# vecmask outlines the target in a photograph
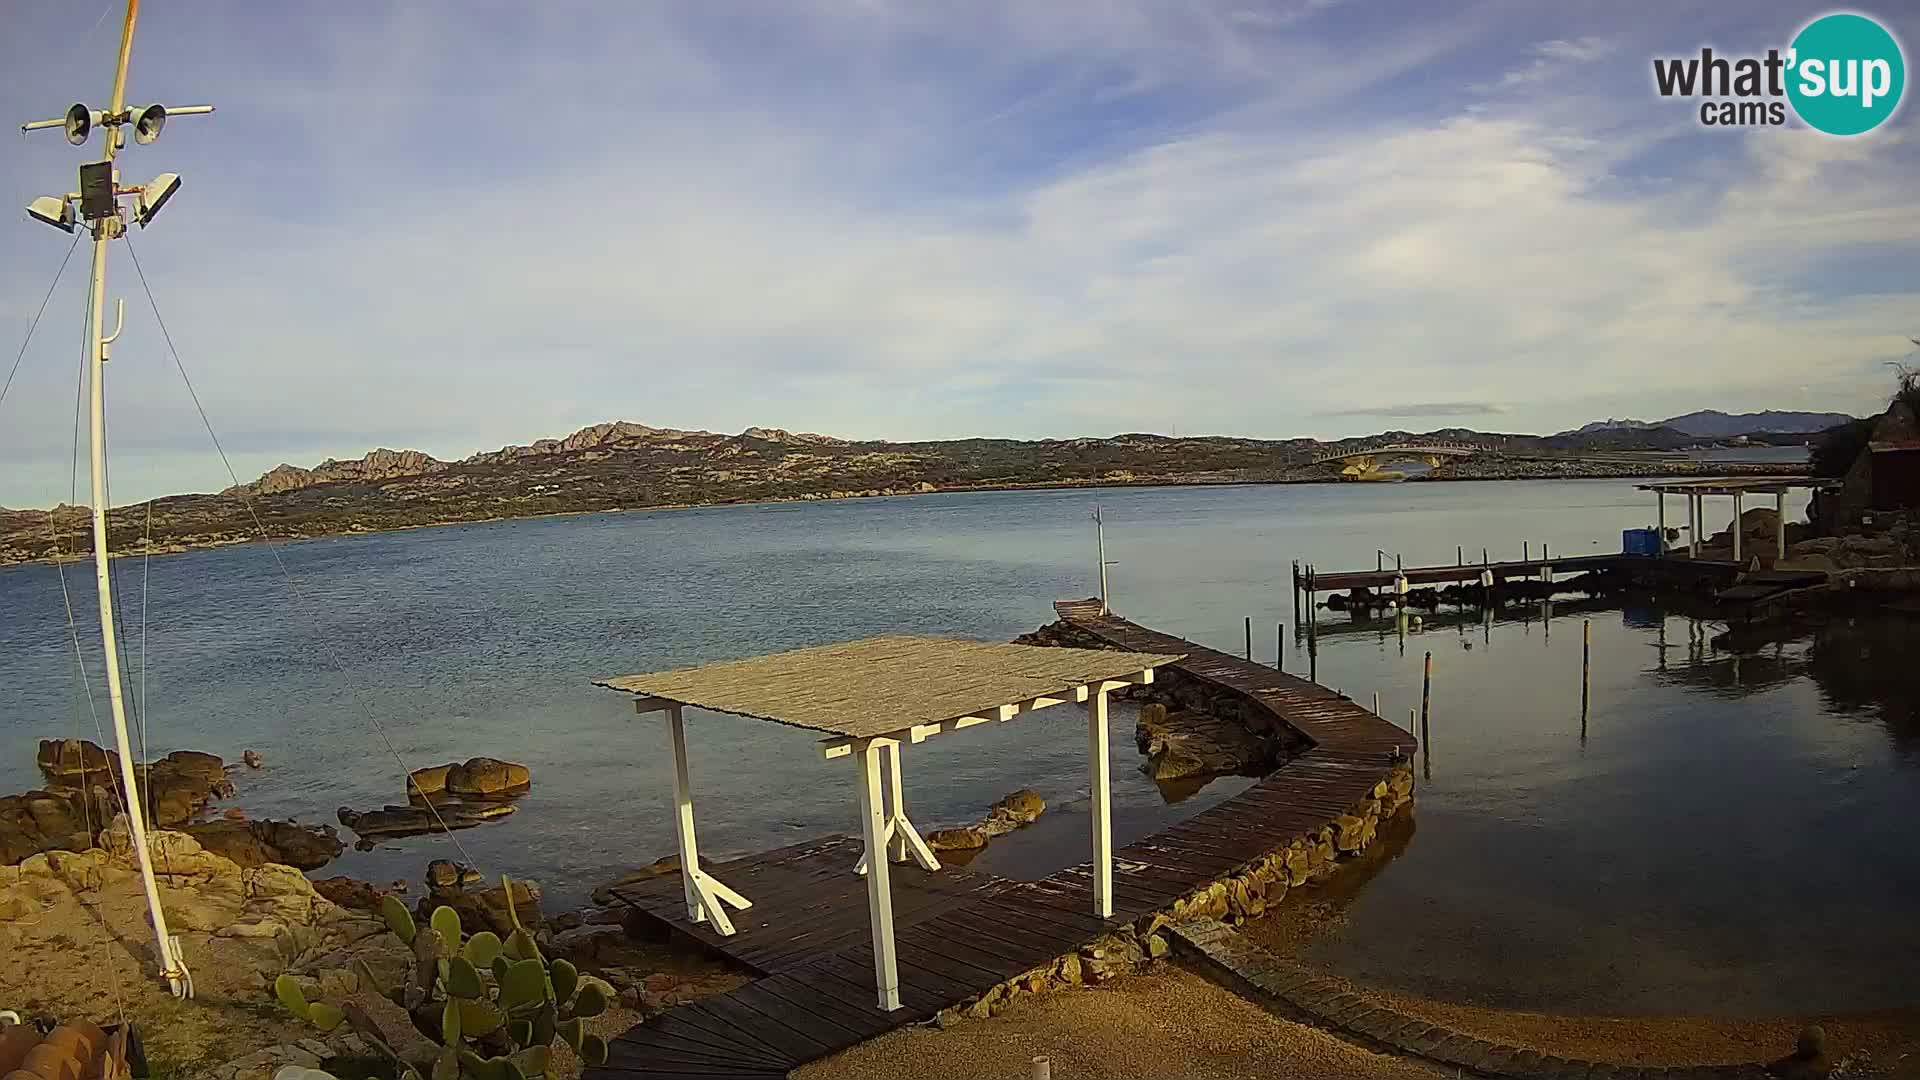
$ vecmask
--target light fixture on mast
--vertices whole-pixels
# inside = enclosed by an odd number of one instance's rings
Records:
[[[62,118],[24,123],[22,131],[61,129],[71,145],[83,146],[96,128],[105,131],[104,157],[80,166],[78,192],[34,199],[26,208],[30,217],[70,233],[84,220],[93,240],[90,304],[89,365],[92,532],[103,662],[118,752],[118,765],[130,838],[138,862],[155,935],[157,964],[175,996],[192,997],[194,987],[177,940],[169,934],[153,867],[139,791],[139,778],[129,735],[115,626],[107,527],[105,445],[104,369],[108,343],[120,334],[117,326],[110,336],[104,332],[106,268],[109,242],[126,234],[121,198],[133,199],[132,217],[144,228],[180,187],[179,175],[165,172],[143,187],[121,188],[114,161],[125,143],[121,128],[132,125],[136,144],[147,145],[158,139],[170,116],[213,112],[212,105],[171,108],[158,104],[129,108],[124,103],[125,83],[139,0],[127,0],[109,107],[95,111],[75,103]]]

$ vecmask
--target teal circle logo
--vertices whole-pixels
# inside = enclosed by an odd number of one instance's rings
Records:
[[[1793,39],[1789,56],[1788,96],[1797,115],[1811,127],[1830,135],[1849,136],[1868,132],[1887,120],[1899,105],[1905,87],[1905,61],[1900,45],[1890,32],[1873,19],[1852,12],[1825,15],[1808,24]]]

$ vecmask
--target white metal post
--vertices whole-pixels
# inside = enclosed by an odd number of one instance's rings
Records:
[[[887,818],[890,823],[905,820],[902,771],[900,748],[896,743],[880,747],[887,763],[888,790],[886,794]],[[886,845],[889,859],[903,862],[907,857],[907,841],[905,832],[896,825],[891,831],[891,836]]]
[[[666,707],[666,724],[672,749],[674,770],[673,789],[674,817],[682,879],[689,920],[696,923],[706,920],[706,911],[696,884],[699,867],[682,711],[682,704],[672,703]]]
[[[1702,516],[1698,494],[1687,493],[1686,497],[1688,506],[1689,520],[1688,553],[1690,558],[1698,558],[1700,545],[1699,536]]]
[[[1099,565],[1099,585],[1102,616],[1108,613],[1107,561],[1104,554],[1104,530],[1100,507],[1096,504],[1093,517],[1096,522],[1097,554]]]
[[[1665,491],[1656,491],[1657,508],[1656,527],[1657,534],[1656,555],[1664,555],[1666,550],[1665,501]]]
[[[176,961],[152,865],[126,717],[112,601],[106,497],[104,375],[107,336],[104,331],[107,243],[125,229],[117,213],[93,223],[90,348],[89,364],[91,492],[94,557],[105,669],[131,840],[140,869],[156,938],[156,956],[175,996],[189,996],[191,984],[182,968]],[[108,113],[117,114],[123,109],[126,74],[137,15],[137,0],[128,0]],[[108,125],[103,132],[106,159],[112,163],[118,152],[119,127]]]
[[[1113,916],[1112,879],[1109,745],[1108,741],[1107,688],[1103,685],[1096,689],[1089,703],[1088,747],[1090,776],[1090,820],[1092,851],[1093,908],[1096,915],[1104,919]]]
[[[882,748],[870,742],[857,748],[861,774],[859,789],[861,817],[867,868],[866,874],[870,927],[873,945],[877,1004],[880,1009],[891,1012],[901,1007],[890,894],[889,863],[884,849],[885,815],[881,787],[882,775],[879,758]]]
[[[1732,548],[1733,561],[1737,564],[1741,563],[1742,553],[1741,519],[1742,505],[1742,494],[1737,490],[1733,493]]]
[[[1787,557],[1785,510],[1785,490],[1776,492],[1776,560],[1783,560]]]

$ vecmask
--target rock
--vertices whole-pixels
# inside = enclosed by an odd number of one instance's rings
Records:
[[[1023,788],[1010,794],[993,804],[989,815],[1003,817],[1021,824],[1028,824],[1038,819],[1044,811],[1046,803],[1038,792],[1028,788]]]
[[[530,785],[530,771],[523,765],[486,757],[475,757],[462,764],[450,766],[445,778],[446,790],[457,795],[482,798],[497,798],[523,793]]]
[[[195,838],[204,848],[230,859],[242,867],[256,867],[270,863],[286,864],[304,870],[319,869],[344,851],[345,846],[332,827],[323,825],[305,826],[294,822],[273,820],[235,821],[223,819],[185,826],[184,831]]]
[[[1147,938],[1147,955],[1154,960],[1166,957],[1170,952],[1170,946],[1164,934],[1153,934]]]
[[[448,774],[455,767],[453,763],[411,771],[408,777],[408,794],[410,799],[419,796],[432,796],[446,792]]]
[[[1766,1071],[1782,1080],[1821,1080],[1833,1074],[1833,1063],[1828,1054],[1824,1029],[1816,1024],[1803,1029],[1797,1038],[1795,1052],[1771,1064]]]
[[[67,786],[82,785],[87,781],[113,783],[118,777],[118,755],[84,739],[49,739],[39,742],[35,763],[48,778],[67,782]]]
[[[506,889],[501,885],[480,891],[460,886],[451,888],[432,887],[428,896],[421,898],[415,909],[416,915],[424,924],[434,910],[442,906],[451,907],[460,914],[463,925],[469,933],[487,928],[504,937],[514,929],[514,917],[509,914]],[[513,906],[520,924],[530,929],[536,928],[543,922],[540,907],[541,894],[538,884],[530,880],[512,879]]]
[[[429,862],[425,879],[431,891],[459,889],[483,884],[485,878],[477,869],[449,860],[436,859]]]
[[[369,911],[377,911],[386,892],[365,881],[345,876],[335,876],[312,881],[314,891],[333,903],[344,908]]]
[[[337,812],[340,823],[353,830],[365,843],[380,837],[397,837],[468,828],[514,812],[514,806],[503,804],[476,804],[435,801],[431,806],[387,806],[375,811],[357,812],[348,807],[340,807]]]
[[[596,887],[590,896],[595,904],[605,907],[615,903],[614,890],[667,874],[677,874],[681,868],[678,854],[663,857],[644,867],[629,871],[616,880]]]
[[[1140,767],[1152,779],[1159,781],[1179,779],[1206,774],[1211,771],[1205,759],[1185,748],[1163,741],[1155,752]]]
[[[245,749],[242,756],[243,763],[250,769],[259,769],[263,767],[264,759],[258,751],[251,749]]]
[[[970,850],[986,847],[989,838],[981,828],[969,826],[934,830],[924,838],[933,851]]]
[[[1082,963],[1078,952],[1066,954],[1055,963],[1055,978],[1064,984],[1069,986],[1080,985],[1083,979]]]
[[[93,846],[95,831],[110,821],[114,805],[106,788],[94,788],[89,791],[30,791],[19,795],[0,797],[0,865],[10,865],[40,853],[54,851],[81,851]]]

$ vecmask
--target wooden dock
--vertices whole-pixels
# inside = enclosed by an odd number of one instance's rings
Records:
[[[1480,582],[1483,573],[1491,572],[1496,584],[1511,580],[1536,580],[1547,574],[1570,574],[1590,572],[1626,571],[1653,576],[1683,578],[1711,583],[1730,583],[1741,573],[1738,563],[1668,556],[1656,556],[1608,554],[1419,567],[1365,571],[1321,572],[1310,566],[1295,572],[1294,586],[1297,591],[1310,593],[1339,592],[1357,588],[1392,590],[1397,578],[1404,578],[1410,586]]]
[[[724,938],[687,921],[680,877],[669,875],[615,890],[620,900],[742,964],[760,977],[737,990],[677,1006],[635,1027],[612,1043],[608,1064],[587,1071],[588,1078],[773,1077],[898,1027],[921,1021],[1154,912],[1320,829],[1358,803],[1416,746],[1412,736],[1343,696],[1302,679],[1101,613],[1097,600],[1056,603],[1060,618],[1122,650],[1187,653],[1175,667],[1190,676],[1246,696],[1310,739],[1312,748],[1233,798],[1114,852],[1114,917],[1104,921],[1091,912],[1089,865],[1083,863],[1027,883],[955,868],[928,873],[910,863],[894,866],[892,880],[903,1008],[887,1013],[873,1007],[873,965],[863,880],[852,873],[861,845],[854,837],[830,837],[707,867],[755,899],[736,919],[736,935]]]

